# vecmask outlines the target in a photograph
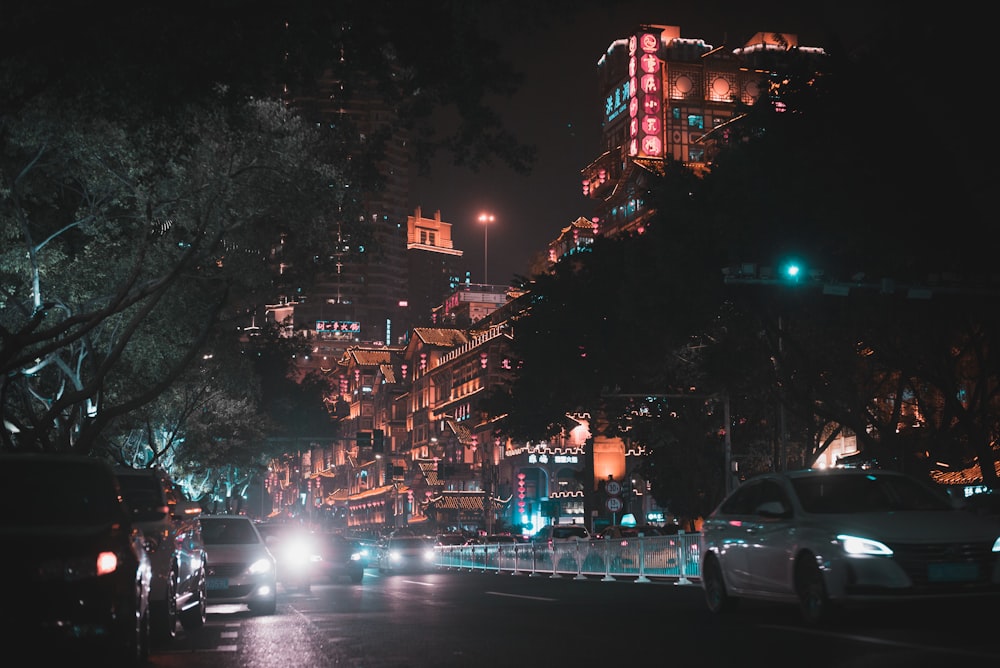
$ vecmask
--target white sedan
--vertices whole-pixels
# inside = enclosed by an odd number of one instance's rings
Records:
[[[1000,596],[1000,524],[959,508],[942,491],[912,477],[890,470],[833,469],[769,473],[750,479],[728,496],[703,524],[702,584],[709,609],[717,613],[727,610],[742,597],[797,604],[806,623],[820,623],[845,604],[888,601]]]

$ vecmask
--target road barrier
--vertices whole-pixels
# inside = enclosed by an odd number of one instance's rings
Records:
[[[701,533],[682,533],[676,535],[560,541],[549,543],[521,543],[473,544],[457,546],[436,546],[437,566],[444,569],[521,574],[532,576],[574,577],[592,579],[596,577],[609,581],[628,580],[643,582],[669,580],[679,584],[691,584],[700,577]]]

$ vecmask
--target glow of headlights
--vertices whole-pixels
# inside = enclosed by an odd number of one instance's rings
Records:
[[[848,555],[855,556],[861,555],[876,556],[890,556],[894,553],[890,548],[883,543],[871,539],[843,534],[837,536],[844,550]]]
[[[350,555],[350,560],[353,561],[359,561],[362,559],[362,555],[359,553],[355,552]]]
[[[261,574],[269,572],[273,569],[273,565],[270,559],[265,558],[261,558],[257,560],[248,568],[248,572],[252,574]]]

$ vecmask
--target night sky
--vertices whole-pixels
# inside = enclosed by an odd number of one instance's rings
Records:
[[[593,215],[589,200],[582,195],[580,171],[599,155],[602,97],[597,84],[597,61],[615,39],[626,37],[641,23],[678,25],[684,38],[703,39],[708,45],[738,47],[759,30],[797,33],[801,45],[826,47],[827,28],[851,37],[869,22],[870,3],[848,2],[651,2],[644,0],[578,2],[572,11],[551,10],[542,23],[528,24],[520,20],[516,29],[506,29],[511,7],[525,2],[483,2],[483,19],[505,45],[507,57],[525,74],[524,86],[514,98],[496,100],[506,122],[523,143],[534,144],[539,154],[531,176],[520,176],[503,167],[482,168],[478,173],[451,167],[446,159],[436,160],[431,177],[418,180],[412,196],[411,209],[419,205],[424,216],[431,217],[439,210],[444,221],[451,223],[455,247],[464,251],[463,261],[474,282],[482,282],[484,245],[488,250],[488,283],[505,284],[516,274],[527,275],[531,259],[575,219]],[[483,210],[493,213],[497,220],[485,233],[478,219]]]

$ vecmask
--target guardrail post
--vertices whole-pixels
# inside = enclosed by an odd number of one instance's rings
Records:
[[[680,564],[680,577],[675,584],[678,585],[685,585],[692,584],[692,581],[686,577],[686,567],[688,559],[688,542],[685,538],[686,534],[680,534],[681,542],[679,558]]]
[[[647,583],[652,581],[645,576],[645,545],[646,537],[639,537],[639,573],[636,582],[641,583]]]

